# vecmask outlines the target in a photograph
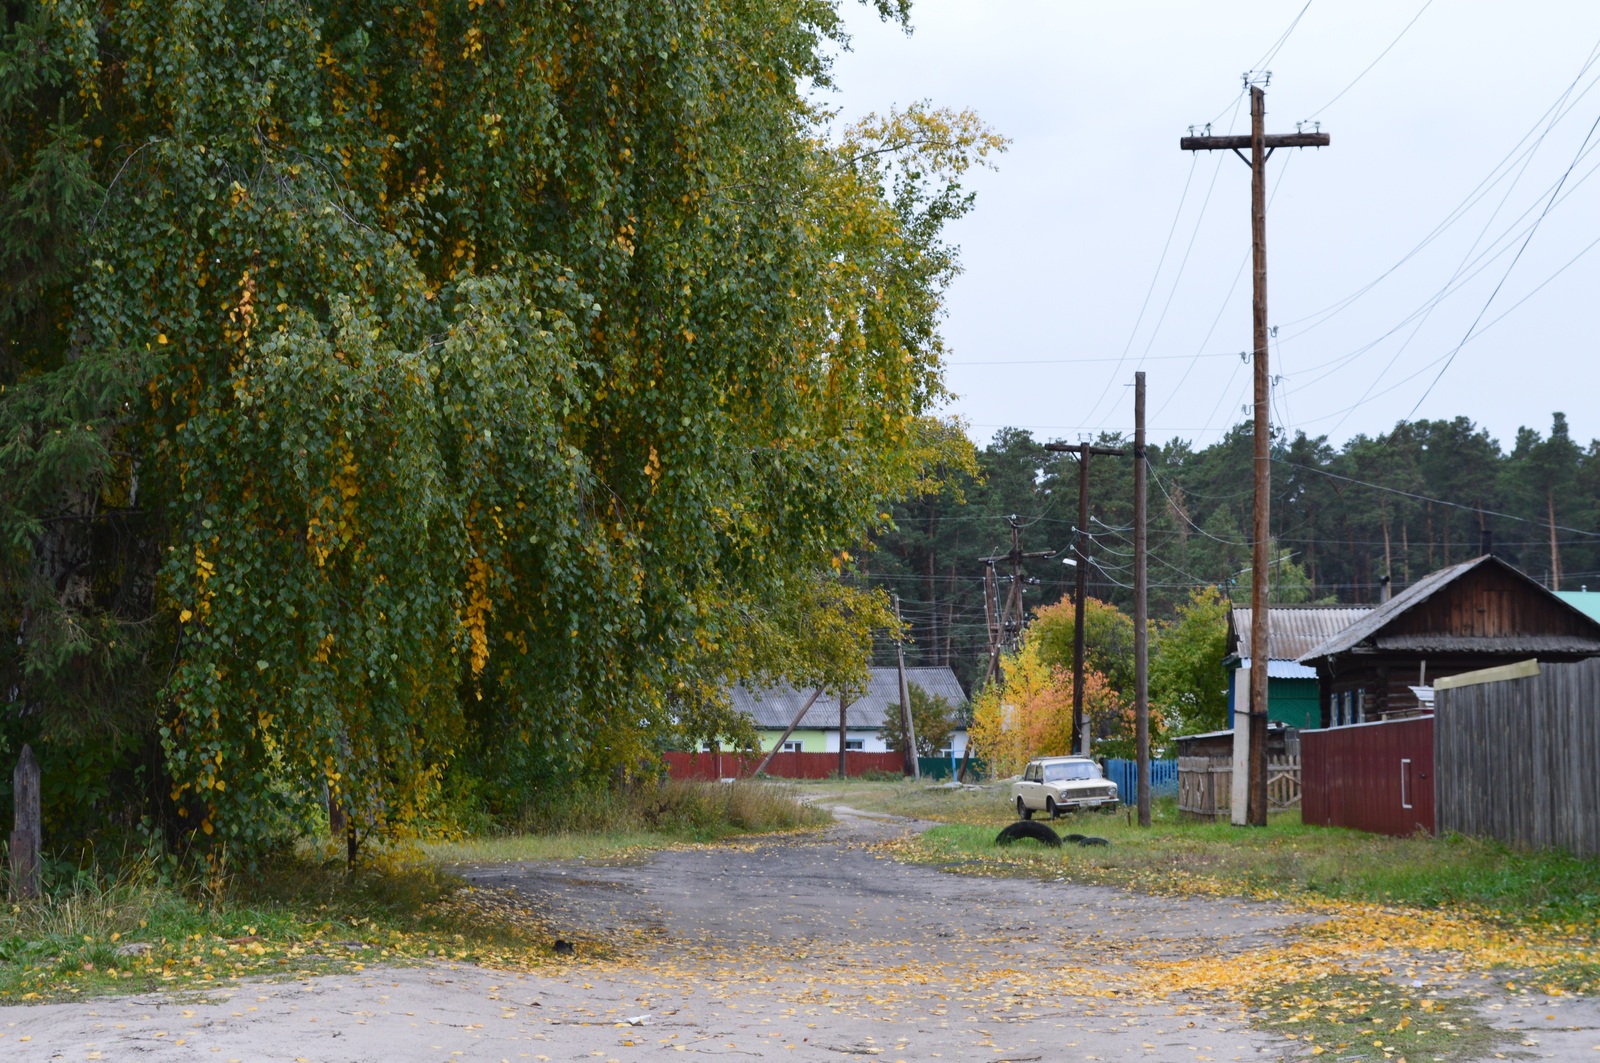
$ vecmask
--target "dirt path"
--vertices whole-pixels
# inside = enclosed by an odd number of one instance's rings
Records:
[[[562,966],[520,975],[447,965],[248,986],[189,1000],[157,996],[0,1010],[0,1059],[21,1063],[57,1059],[382,1061],[658,1059],[665,1050],[745,1060],[1186,1060],[1288,1059],[1299,1055],[1296,1042],[1250,1028],[1235,1008],[1173,999],[1158,1003],[1059,992],[1146,957],[1218,957],[1272,943],[1304,917],[1274,906],[1232,900],[1155,898],[1100,887],[950,874],[888,860],[875,844],[909,828],[906,822],[840,810],[840,824],[821,835],[663,852],[630,867],[538,863],[473,867],[466,875],[481,886],[515,890],[539,908],[579,952]],[[592,959],[602,943],[614,959]]]

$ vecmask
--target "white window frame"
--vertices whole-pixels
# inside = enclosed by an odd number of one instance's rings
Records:
[[[847,738],[845,742],[845,748],[847,752],[852,751],[863,752],[865,747],[865,739],[849,739]]]
[[[802,751],[802,740],[787,740],[782,745],[781,752],[789,753],[790,752],[797,753]]]
[[[1400,763],[1400,802],[1403,809],[1413,809],[1410,779],[1410,766],[1412,762],[1410,758],[1401,758]]]

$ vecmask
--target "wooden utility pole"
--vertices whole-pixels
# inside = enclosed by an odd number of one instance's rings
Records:
[[[40,895],[40,852],[42,841],[40,790],[40,768],[30,745],[25,744],[14,770],[14,829],[10,836],[9,850],[12,900],[37,899]]]
[[[1252,212],[1254,387],[1254,501],[1252,573],[1252,612],[1248,763],[1249,771],[1247,822],[1253,826],[1267,825],[1267,741],[1270,530],[1270,391],[1266,270],[1265,214],[1266,210],[1265,163],[1278,147],[1321,147],[1330,144],[1330,135],[1318,132],[1268,135],[1264,131],[1264,89],[1253,83],[1249,85],[1252,123],[1250,136],[1191,136],[1180,138],[1181,150],[1234,150],[1252,169],[1251,202]],[[1247,159],[1241,149],[1250,150]]]
[[[1084,698],[1085,646],[1085,607],[1087,570],[1088,476],[1089,460],[1092,455],[1121,456],[1125,453],[1122,449],[1095,446],[1084,442],[1074,445],[1055,443],[1045,445],[1046,451],[1077,454],[1079,466],[1079,495],[1078,518],[1074,541],[1076,558],[1075,601],[1073,718],[1074,740],[1081,755],[1087,757],[1091,754],[1090,728],[1085,717]]]
[[[1134,512],[1134,634],[1137,783],[1137,808],[1140,827],[1151,826],[1152,781],[1149,718],[1148,662],[1146,447],[1146,388],[1144,371],[1135,373]]]
[[[904,663],[902,639],[897,631],[895,643],[896,647],[898,686],[901,720],[901,732],[904,737],[903,762],[905,775],[920,780],[920,767],[917,757],[914,721],[912,717]],[[899,595],[893,596],[897,623],[901,620]]]

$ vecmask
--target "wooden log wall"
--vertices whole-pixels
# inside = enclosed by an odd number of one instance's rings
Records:
[[[1559,848],[1583,855],[1600,855],[1600,658],[1571,664],[1544,664],[1536,677],[1439,690],[1436,695],[1435,751],[1439,829],[1490,837],[1524,848]]]

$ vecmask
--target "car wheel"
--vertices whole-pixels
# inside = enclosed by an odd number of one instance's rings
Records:
[[[1027,807],[1023,799],[1019,796],[1016,800],[1017,813],[1020,819],[1029,821],[1032,817],[1032,810]]]
[[[1053,797],[1047,797],[1046,804],[1046,810],[1052,820],[1060,818],[1060,810]]]

